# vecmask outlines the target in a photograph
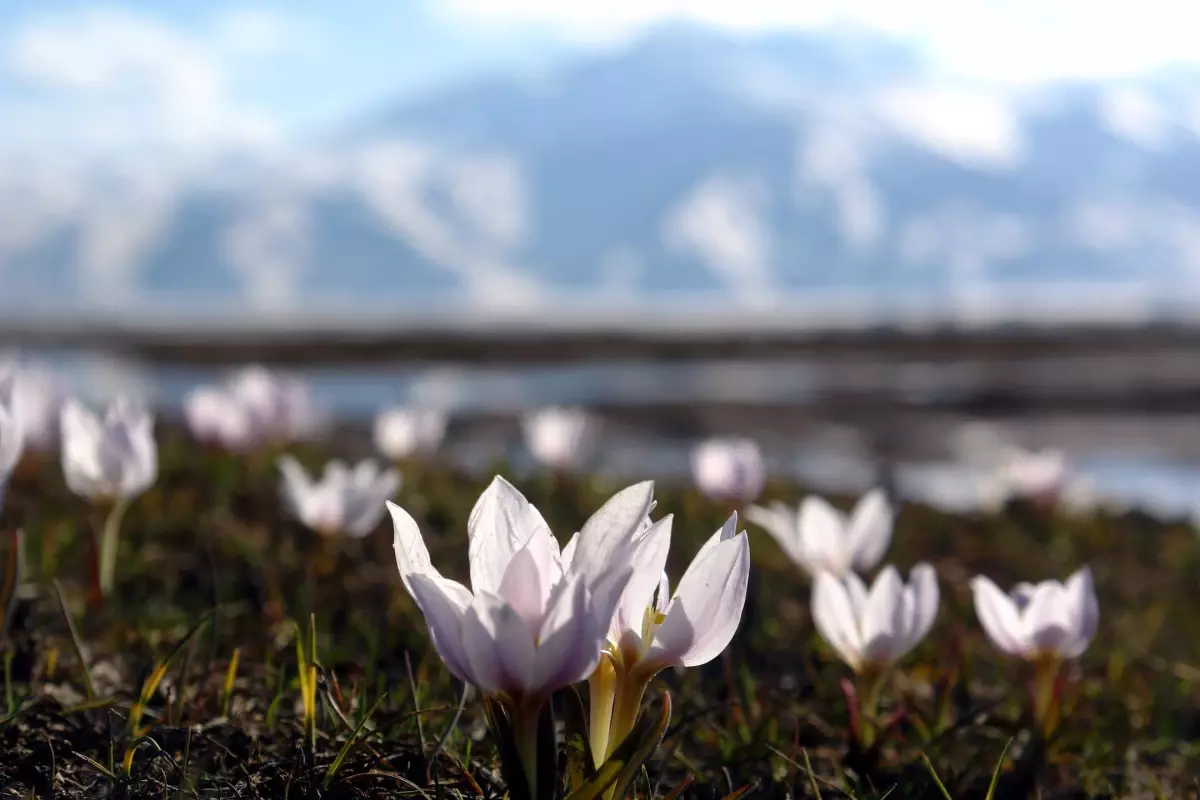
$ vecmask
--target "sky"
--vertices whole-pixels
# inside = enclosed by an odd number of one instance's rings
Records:
[[[941,72],[959,81],[1020,84],[1070,77],[1121,77],[1200,59],[1193,40],[1200,23],[1200,7],[1172,0],[911,0],[738,0],[362,0],[267,2],[228,0],[129,0],[105,3],[80,0],[6,0],[0,4],[0,106],[6,110],[0,152],[47,151],[50,145],[84,150],[137,146],[204,148],[217,144],[268,143],[319,133],[393,103],[486,73],[536,70],[590,48],[617,46],[664,19],[688,19],[735,32],[810,28],[848,22],[883,31],[914,42]]]

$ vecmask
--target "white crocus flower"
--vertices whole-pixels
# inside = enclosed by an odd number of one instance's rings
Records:
[[[877,673],[885,670],[905,656],[926,636],[934,621],[938,610],[939,594],[935,571],[929,564],[918,564],[910,573],[909,583],[905,586],[894,566],[885,566],[869,590],[855,573],[847,573],[841,577],[825,572],[819,573],[813,586],[812,613],[814,623],[821,636],[855,672]]]
[[[393,408],[382,411],[377,417],[374,426],[374,440],[377,450],[386,457],[393,460],[406,458],[418,454],[427,454],[435,451],[444,438],[447,425],[447,415],[439,409]]]
[[[103,419],[72,399],[63,406],[61,422],[62,463],[65,480],[72,492],[88,499],[105,501],[126,500],[141,494],[153,485],[157,477],[158,463],[157,450],[153,432],[154,420],[149,412],[124,399],[111,404]]]
[[[60,380],[52,373],[39,367],[12,364],[10,368],[13,381],[12,392],[13,409],[21,421],[25,452],[41,452],[49,449],[59,440],[61,411],[65,400],[65,395]]]
[[[2,506],[8,479],[20,458],[24,447],[24,435],[21,418],[17,410],[14,394],[15,377],[12,373],[0,374],[0,508]]]
[[[1084,653],[1097,629],[1099,612],[1090,569],[1085,566],[1077,571],[1064,583],[1052,579],[1035,584],[1019,583],[1006,595],[989,579],[979,575],[971,581],[976,613],[985,632],[997,650],[1004,654],[1032,661],[1074,659]]]
[[[263,433],[267,441],[288,442],[308,436],[319,426],[319,419],[305,384],[296,377],[274,373],[259,365],[245,368],[230,380],[227,390],[239,406],[247,411],[255,428]]]
[[[593,710],[589,723],[594,756],[598,767],[633,728],[647,685],[660,670],[673,666],[695,667],[709,662],[727,648],[740,622],[747,594],[750,563],[748,536],[737,532],[736,513],[699,550],[672,595],[665,569],[670,543],[672,516],[643,527],[637,536],[632,563],[635,571],[617,606],[608,631],[608,653],[591,680]],[[576,570],[573,561],[567,569]]]
[[[1064,452],[1054,449],[1031,451],[1016,447],[1008,447],[1003,451],[997,468],[999,478],[1007,488],[1010,495],[1038,500],[1056,501],[1073,477],[1072,467]]]
[[[588,678],[596,668],[618,600],[629,582],[634,538],[651,506],[652,482],[634,485],[614,496],[584,524],[570,570],[564,569],[560,549],[542,515],[510,484],[498,475],[478,500],[468,519],[468,552],[471,588],[442,576],[433,566],[421,534],[413,518],[394,504],[388,504],[395,528],[395,550],[402,581],[424,616],[433,644],[446,666],[457,678],[480,689],[501,704],[509,715],[529,783],[537,781],[537,723],[541,707],[555,691]]]
[[[751,501],[758,497],[764,486],[766,475],[761,453],[757,444],[751,439],[711,439],[697,445],[691,452],[691,464],[694,481],[701,492],[710,498],[729,501]]]
[[[99,505],[109,508],[97,548],[99,556],[98,583],[101,596],[107,598],[114,586],[118,552],[120,523],[128,502],[151,487],[158,476],[158,453],[153,431],[154,417],[146,410],[123,398],[112,403],[103,419],[73,400],[68,400],[62,409],[61,426],[61,459],[65,480],[71,491]]]
[[[198,441],[208,444],[217,445],[231,451],[240,452],[255,449],[263,444],[263,436],[249,410],[241,405],[229,392],[219,387],[205,386],[192,390],[184,400],[184,414],[189,430]]]
[[[892,510],[883,492],[877,488],[863,496],[848,517],[821,498],[813,496],[804,499],[796,512],[783,503],[776,502],[767,507],[753,506],[747,510],[747,518],[765,529],[776,541],[793,562],[814,576],[826,571],[840,577],[852,571],[864,572],[870,570],[881,561],[890,543],[892,532]]]
[[[321,480],[313,480],[293,456],[287,455],[280,458],[279,465],[282,476],[281,493],[286,507],[295,518],[314,531],[325,535],[344,534],[356,538],[364,537],[373,531],[383,516],[385,505],[401,487],[401,477],[395,469],[381,470],[378,464],[370,459],[362,460],[352,469],[337,459],[326,464]]]
[[[527,448],[539,463],[555,469],[567,469],[575,465],[586,456],[594,440],[598,428],[596,420],[585,410],[578,408],[548,407],[526,415],[522,420],[522,428]]]

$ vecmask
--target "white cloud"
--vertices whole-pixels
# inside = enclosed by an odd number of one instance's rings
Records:
[[[1013,167],[1023,158],[1025,147],[1019,119],[1015,110],[1000,93],[992,91],[942,87],[914,88],[887,90],[877,100],[880,115],[900,132],[922,145],[948,158],[973,166],[996,168]]]
[[[669,19],[688,19],[735,31],[817,27],[848,22],[920,41],[941,68],[958,75],[1007,82],[1037,81],[1055,77],[1106,77],[1138,73],[1173,61],[1200,61],[1193,34],[1200,25],[1200,6],[1169,0],[1143,0],[1137,4],[1119,0],[912,0],[901,4],[890,0],[808,0],[799,3],[774,0],[538,0],[446,0],[441,6],[464,25],[536,25],[583,42],[622,40],[654,23]]]
[[[1125,87],[1118,87],[1106,91],[1100,99],[1099,110],[1102,120],[1109,131],[1118,136],[1148,149],[1157,149],[1165,145],[1170,129],[1171,121],[1160,104],[1144,92]]]
[[[14,103],[7,111],[9,127],[8,144],[74,146],[94,149],[121,148],[127,150],[149,146],[190,147],[233,142],[254,143],[270,140],[276,133],[269,117],[231,99],[238,57],[265,55],[280,45],[284,22],[262,12],[240,12],[216,18],[210,30],[183,31],[149,15],[114,8],[94,8],[41,14],[26,21],[3,41],[4,72],[0,78],[31,98]]]
[[[984,210],[972,204],[960,202],[943,204],[930,212],[912,217],[900,226],[897,241],[900,258],[909,265],[944,269],[952,280],[970,282],[980,278],[989,277],[992,267],[1001,262],[1014,260],[1028,254],[1034,248],[1034,233],[1027,222],[1010,214]]]
[[[244,212],[225,233],[222,243],[224,254],[233,270],[240,276],[251,304],[257,308],[276,310],[288,309],[294,305],[300,277],[309,264],[309,236],[311,217],[308,207],[294,197],[262,198],[246,205]]]
[[[504,154],[445,155],[425,143],[400,140],[371,145],[354,154],[350,178],[372,210],[398,236],[433,263],[462,277],[473,301],[490,306],[525,306],[540,297],[539,286],[505,258],[512,246],[520,242],[529,224],[523,176],[516,161]],[[446,188],[454,205],[451,216],[441,213],[427,201],[430,187]],[[475,188],[467,185],[473,177],[480,182]]]
[[[773,237],[762,217],[769,198],[766,188],[758,178],[715,175],[702,181],[667,214],[662,224],[662,239],[669,248],[697,256],[729,283],[729,288],[748,300],[760,297],[770,280]]]
[[[833,126],[818,131],[799,142],[796,157],[796,177],[802,194],[811,188],[823,189],[832,195],[831,199],[837,211],[837,225],[842,239],[854,248],[866,248],[879,241],[886,229],[886,208],[879,192],[868,174],[870,146],[850,131]]]

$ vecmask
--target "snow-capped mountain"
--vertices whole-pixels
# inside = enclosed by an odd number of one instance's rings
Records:
[[[995,88],[951,83],[928,70],[914,51],[878,35],[855,30],[736,38],[691,26],[671,25],[620,51],[594,53],[532,78],[492,78],[365,115],[312,143],[173,161],[147,159],[0,164],[0,311],[128,309],[148,306],[222,310],[537,305],[564,293],[616,302],[689,294],[728,302],[765,303],[825,287],[986,298],[990,286],[1116,284],[1168,303],[1200,295],[1200,94],[1195,76],[1163,74],[1132,81]]]

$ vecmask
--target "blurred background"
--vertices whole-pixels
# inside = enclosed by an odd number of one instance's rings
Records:
[[[594,467],[641,474],[683,471],[696,438],[737,433],[759,441],[770,469],[823,489],[860,489],[879,479],[880,463],[903,465],[899,482],[912,495],[971,505],[960,462],[982,431],[1028,450],[1059,449],[1096,494],[1165,514],[1192,516],[1200,480],[1200,329],[1200,55],[1194,40],[1200,13],[1172,0],[957,0],[777,2],[773,0],[427,0],[91,2],[6,0],[0,14],[0,346],[58,370],[83,394],[142,393],[171,416],[190,387],[255,361],[303,375],[317,400],[342,422],[363,420],[388,403],[440,406],[459,419],[458,448],[481,464],[510,442],[490,422],[547,404],[586,405],[607,422]]]

